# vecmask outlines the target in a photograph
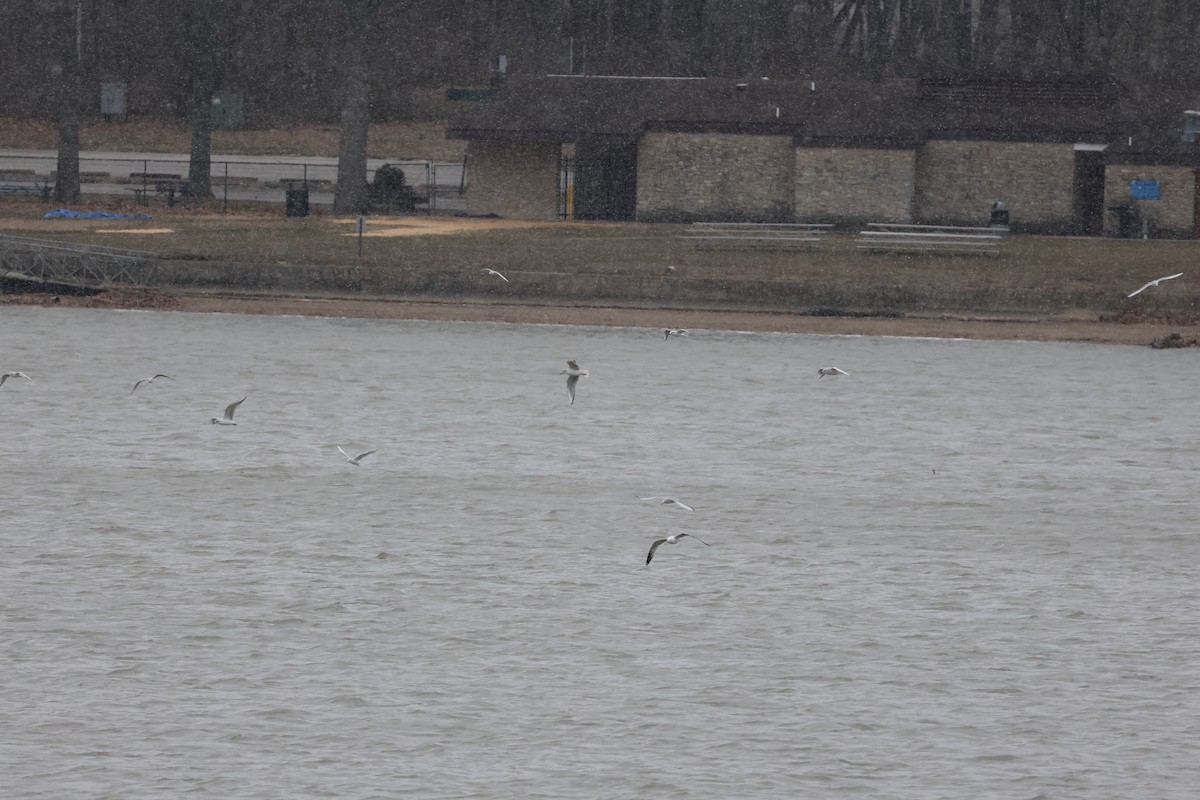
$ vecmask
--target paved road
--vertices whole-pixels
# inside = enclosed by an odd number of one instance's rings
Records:
[[[250,156],[215,154],[211,157],[214,194],[219,198],[285,203],[284,181],[308,181],[310,185],[309,204],[331,205],[337,173],[337,158],[294,156]],[[187,154],[86,151],[80,153],[80,168],[83,178],[82,193],[127,195],[132,189],[131,176],[146,173],[158,173],[186,177],[189,159]],[[389,163],[402,167],[409,185],[421,189],[431,184],[439,188],[436,206],[441,210],[458,210],[463,204],[457,190],[464,185],[462,163],[422,161],[389,161],[381,159],[367,159],[369,181],[380,166]],[[57,153],[52,150],[30,150],[0,149],[0,171],[46,178],[56,169]],[[226,191],[225,180],[231,181]]]

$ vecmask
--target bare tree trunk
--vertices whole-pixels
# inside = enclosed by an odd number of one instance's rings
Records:
[[[974,46],[972,26],[972,5],[970,0],[958,0],[953,9],[954,19],[955,67],[961,73],[969,73],[974,65]]]
[[[995,69],[999,66],[1001,57],[1000,51],[1000,44],[1003,33],[1000,16],[999,0],[982,0],[979,5],[979,18],[977,32],[975,39],[975,65],[977,69]]]
[[[70,15],[70,21],[61,28],[64,38],[61,64],[55,66],[55,108],[58,133],[56,179],[53,194],[54,200],[59,203],[69,204],[78,202],[80,195],[80,137],[82,94],[83,29],[84,24],[82,0],[76,0]]]
[[[186,106],[191,132],[187,189],[188,196],[195,199],[207,199],[212,197],[211,161],[212,98],[217,88],[223,83],[228,37],[222,26],[229,24],[233,12],[230,3],[210,4],[204,6],[186,7],[180,18],[180,49],[187,74]]]
[[[348,214],[364,213],[367,203],[367,164],[368,129],[370,118],[370,97],[363,36],[349,36],[343,49],[345,66],[344,93],[345,100],[341,114],[338,172],[333,209],[335,213]]]
[[[1019,77],[1027,80],[1042,75],[1045,58],[1042,52],[1043,38],[1046,26],[1041,5],[1030,3],[1013,2],[1011,7],[1014,56],[1014,67]]]
[[[828,3],[821,0],[804,0],[793,4],[789,14],[787,25],[788,38],[792,44],[789,53],[796,63],[797,74],[801,77],[810,77],[822,66],[833,62],[835,58],[834,38],[832,28],[834,18]]]
[[[80,195],[80,130],[81,82],[77,63],[72,63],[61,70],[56,89],[56,110],[58,132],[56,178],[53,194],[55,202],[67,204],[78,203]]]
[[[55,109],[59,132],[59,151],[58,164],[54,186],[54,203],[79,203],[79,119],[82,100],[79,83],[79,70],[77,62],[66,65],[58,77],[58,83],[55,87]]]
[[[211,135],[212,123],[211,93],[201,89],[193,92],[190,105],[191,135],[187,193],[191,199],[207,199],[212,197],[211,164]]]

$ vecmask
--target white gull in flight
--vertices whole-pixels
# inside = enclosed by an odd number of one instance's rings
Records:
[[[686,533],[679,533],[654,541],[650,548],[646,558],[646,565],[650,563],[659,547],[664,544],[676,544],[681,539],[690,535]],[[692,538],[695,538],[703,544],[707,546],[712,546],[692,534]]]
[[[7,379],[23,377],[32,382],[32,380],[29,376],[22,372],[16,371],[18,372],[10,372],[0,375],[0,386],[2,386]]]
[[[377,450],[373,450],[367,451],[352,457],[343,449],[338,445],[337,448],[346,459],[346,463],[356,466],[360,466],[361,460],[373,453],[377,452]]]
[[[490,275],[498,277],[506,283],[510,281],[504,276],[504,275],[497,271],[493,269],[487,268],[482,268],[484,272]]]
[[[827,375],[832,376],[845,375],[849,375],[849,373],[837,367],[829,367],[825,368],[819,368],[818,372],[819,374],[819,378],[823,377]]]
[[[685,337],[689,334],[686,329],[665,329],[663,338],[668,339],[672,336]]]
[[[568,369],[561,371],[560,375],[564,374],[568,375],[566,384],[569,397],[570,397],[570,404],[574,404],[576,385],[580,377],[588,376],[588,371],[580,368],[575,360],[568,360]]]
[[[235,412],[240,405],[246,399],[245,395],[241,400],[234,402],[227,406],[224,412],[223,418],[219,419],[214,417],[209,420],[211,424],[234,426],[238,424],[232,420]]]
[[[659,500],[661,505],[673,505],[688,511],[695,511],[694,507],[691,506],[676,499],[671,497],[659,496],[652,496],[650,497],[642,497],[641,500]]]
[[[1136,295],[1151,287],[1158,286],[1163,281],[1175,279],[1181,277],[1184,273],[1177,273],[1175,274],[1161,277],[1150,281],[1128,295],[1126,297],[1131,298]]]
[[[175,379],[168,375],[160,373],[149,378],[138,380],[133,386],[131,394],[135,392],[142,385],[152,383],[159,378],[165,378],[174,381]]]

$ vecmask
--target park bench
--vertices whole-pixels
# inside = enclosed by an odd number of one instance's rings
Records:
[[[885,223],[868,223],[867,227],[858,234],[856,245],[858,249],[879,252],[916,252],[928,254],[940,254],[998,255],[1008,228],[1000,227],[975,227]]]
[[[833,224],[803,223],[749,223],[727,222],[696,222],[689,225],[682,238],[692,243],[694,249],[774,249],[781,250],[814,248],[820,246],[824,237],[832,228]]]
[[[148,196],[151,191],[166,197],[169,206],[174,206],[176,193],[182,195],[186,194],[187,181],[183,180],[179,174],[141,172],[129,174],[130,182],[137,184],[129,189],[134,193],[136,201],[143,205],[148,205]]]
[[[30,178],[0,177],[0,193],[17,193],[33,195],[38,195],[42,201],[48,202],[50,198],[51,186],[48,180],[40,178]]]

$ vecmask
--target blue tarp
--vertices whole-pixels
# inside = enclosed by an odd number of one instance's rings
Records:
[[[56,209],[45,214],[43,218],[48,219],[65,218],[76,219],[153,219],[152,215],[144,213],[126,214],[103,211],[92,211],[82,212],[65,209]]]

